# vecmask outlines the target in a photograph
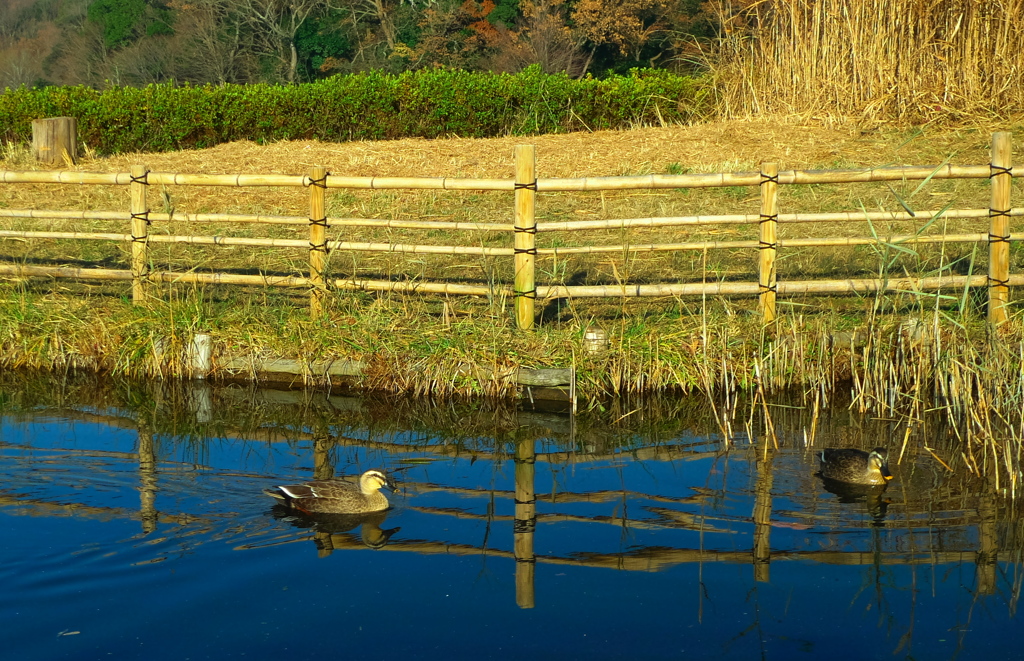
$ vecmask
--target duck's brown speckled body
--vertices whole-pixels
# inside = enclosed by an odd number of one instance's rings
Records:
[[[386,510],[390,506],[387,498],[379,491],[383,487],[394,488],[392,483],[383,472],[376,470],[368,470],[360,476],[358,484],[341,480],[321,480],[292,485],[286,485],[264,490],[264,493],[277,499],[288,508],[311,514],[319,513],[332,514],[354,514]]]
[[[877,447],[870,452],[854,449],[825,449],[820,454],[822,477],[840,482],[865,485],[885,485],[892,477],[887,464],[887,450],[882,447]]]

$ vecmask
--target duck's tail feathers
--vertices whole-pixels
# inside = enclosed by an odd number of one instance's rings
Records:
[[[263,493],[276,499],[282,501],[286,500],[285,496],[280,490],[264,489]]]

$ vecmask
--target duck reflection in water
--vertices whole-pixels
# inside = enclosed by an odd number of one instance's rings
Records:
[[[883,497],[886,490],[886,485],[869,485],[855,484],[833,480],[822,476],[822,482],[825,490],[837,496],[840,503],[864,503],[868,514],[872,517],[874,526],[881,526],[887,514],[887,510],[890,500]]]
[[[874,525],[881,525],[886,515],[889,500],[882,498],[888,483],[893,477],[887,465],[887,449],[878,447],[869,452],[855,449],[825,449],[818,455],[821,463],[819,474],[825,489],[838,496],[840,503],[865,503],[868,512],[874,521]]]
[[[380,549],[387,545],[391,537],[400,530],[400,526],[387,529],[381,527],[388,515],[387,511],[351,514],[311,513],[298,512],[282,504],[275,504],[270,511],[277,520],[286,521],[297,528],[311,530],[320,556],[324,557],[335,550],[358,548],[358,543],[354,535],[344,534],[359,527],[360,531],[359,539],[363,545],[372,549]]]

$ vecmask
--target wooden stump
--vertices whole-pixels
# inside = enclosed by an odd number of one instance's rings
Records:
[[[77,119],[73,117],[57,117],[55,118],[37,119],[32,121],[32,129],[33,133],[32,142],[33,153],[37,161],[54,164],[73,165],[77,159]]]

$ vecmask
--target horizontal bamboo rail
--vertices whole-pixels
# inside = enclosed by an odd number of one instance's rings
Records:
[[[739,214],[735,215],[664,217],[553,222],[537,222],[538,232],[599,230],[611,230],[682,226],[725,225],[751,225],[759,222],[760,214]],[[778,214],[778,221],[783,224],[806,223],[845,223],[861,221],[881,222],[888,221],[892,222],[913,220],[926,222],[939,217],[949,219],[965,219],[988,218],[990,209],[961,210],[902,212],[847,212]],[[1024,208],[1010,209],[1009,216],[1024,216]]]
[[[515,302],[517,323],[522,328],[533,327],[535,298],[721,295],[756,295],[766,323],[775,317],[775,296],[792,294],[884,291],[926,291],[954,287],[987,286],[990,293],[989,320],[997,324],[1004,320],[1009,287],[1024,284],[1023,277],[1009,273],[1009,242],[1024,241],[1024,233],[1010,233],[1009,219],[1024,216],[1024,208],[1010,208],[1011,180],[1024,175],[1024,168],[1013,168],[1009,133],[996,133],[992,141],[992,162],[988,165],[905,166],[838,170],[779,170],[770,163],[757,172],[569,178],[536,178],[532,147],[518,147],[514,179],[475,179],[436,177],[343,177],[313,167],[306,175],[196,174],[150,172],[138,165],[129,173],[95,173],[72,171],[0,171],[0,183],[107,185],[129,186],[133,195],[130,211],[0,209],[0,218],[131,221],[131,232],[0,230],[0,238],[124,241],[131,246],[131,270],[0,264],[0,276],[131,280],[134,301],[144,302],[151,282],[293,287],[310,289],[312,307],[319,309],[328,290],[358,290],[486,296],[510,295]],[[990,254],[988,275],[854,279],[809,281],[778,281],[774,271],[779,249],[814,247],[901,246],[987,242]],[[758,249],[759,282],[687,282],[573,286],[536,284],[536,258],[586,254],[666,252]],[[698,188],[723,186],[757,186],[761,192],[761,213],[537,222],[535,207],[538,193],[561,191],[601,191]],[[785,185],[932,180],[955,178],[992,180],[991,208],[810,213],[780,213],[776,196]],[[325,193],[331,189],[395,189],[514,192],[513,222],[455,222],[421,219],[327,218]],[[511,257],[515,260],[516,283],[491,285],[328,277],[329,254],[336,251]],[[310,275],[278,275],[149,271],[148,247],[152,244],[178,244],[309,249]],[[235,214],[158,212],[149,209],[145,196],[149,185],[168,186],[299,187],[310,189],[308,215]],[[537,234],[558,231],[595,231],[668,227],[756,225],[760,228],[758,239],[537,247]],[[977,219],[990,218],[988,231],[956,234],[926,233],[863,237],[778,238],[777,225],[797,223],[912,222],[923,225],[942,219]],[[332,227],[360,227],[513,233],[513,246],[449,245],[331,240],[325,232]],[[296,239],[153,233],[152,223],[247,223],[309,227],[309,238]]]
[[[656,175],[574,178],[538,178],[536,183],[537,192],[621,190],[742,186],[755,186],[760,184],[760,172]],[[946,164],[937,167],[925,166],[899,166],[865,169],[831,170],[792,170],[779,172],[778,184],[813,184],[906,181],[930,179],[985,179],[993,175],[989,165],[959,166]],[[346,177],[330,175],[326,183],[327,188],[364,189],[474,190],[513,191],[515,182],[509,179],[484,179],[405,177]],[[308,187],[311,181],[310,175],[263,175],[241,174],[208,175],[150,172],[148,182],[152,185],[259,187],[267,186],[290,187]],[[94,173],[74,171],[0,171],[0,183],[31,183],[126,185],[131,184],[131,173]],[[1012,167],[1014,177],[1024,176],[1024,170]]]
[[[758,283],[707,282],[700,283],[575,286],[537,286],[537,299],[611,297],[615,298],[738,295],[758,294]],[[821,293],[838,293],[888,291],[918,292],[947,288],[980,287],[987,283],[987,275],[921,278],[851,279],[832,281],[781,281],[777,283],[778,293],[787,295]],[[359,279],[334,279],[329,282],[330,288],[339,290],[445,294],[485,296],[496,293],[512,294],[512,286],[494,287],[448,283]],[[222,284],[308,288],[313,283],[308,277],[186,272],[155,271],[148,274],[148,279],[155,282],[189,284]],[[133,276],[130,270],[20,265],[0,265],[0,276],[17,277],[43,277],[131,281]],[[1008,281],[1011,286],[1024,286],[1024,274],[1011,275]]]
[[[732,215],[661,217],[553,222],[537,222],[537,232],[601,230],[612,230],[682,226],[725,225],[748,225],[758,223],[758,214],[738,214]],[[844,223],[860,221],[929,221],[937,217],[949,219],[976,219],[989,217],[989,209],[954,210],[913,212],[846,212],[778,214],[778,221],[785,224],[802,223]],[[511,232],[515,226],[510,223],[458,222],[340,217],[327,217],[328,227],[343,226],[394,229],[438,229],[456,231],[480,231]],[[308,218],[303,216],[197,213],[176,212],[172,214],[150,211],[150,221],[200,223],[247,223],[275,225],[308,225]],[[0,218],[111,220],[122,221],[131,219],[130,212],[65,210],[32,210],[0,209]],[[1008,212],[1011,217],[1024,216],[1024,208],[1014,208]]]

